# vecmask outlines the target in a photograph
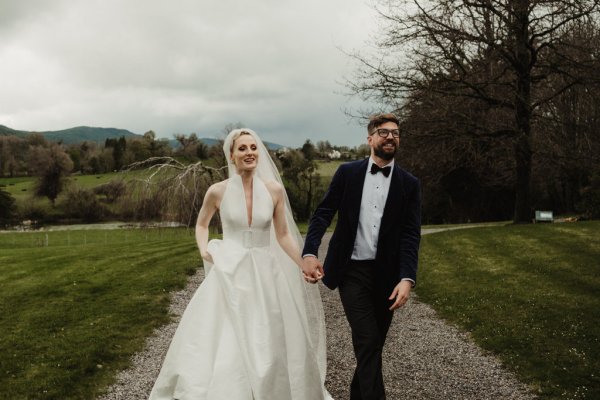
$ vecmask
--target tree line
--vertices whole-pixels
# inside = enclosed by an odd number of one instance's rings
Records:
[[[16,176],[39,175],[39,167],[54,158],[67,156],[70,160],[69,168],[65,168],[69,173],[96,174],[121,170],[126,165],[152,157],[169,155],[174,154],[167,139],[157,140],[154,132],[150,131],[138,138],[109,138],[102,144],[92,141],[86,141],[79,143],[66,145],[47,141],[42,134],[32,133],[23,138],[15,136],[0,136],[0,176]],[[59,152],[60,154],[52,154],[52,151]]]
[[[0,177],[36,176],[32,196],[18,203],[0,186],[0,225],[4,226],[27,220],[42,222],[78,221],[93,222],[115,218],[140,221],[157,220],[177,221],[190,225],[194,223],[204,193],[210,184],[226,178],[226,161],[222,149],[222,140],[211,146],[204,143],[193,133],[189,135],[177,134],[175,138],[179,145],[173,149],[165,139],[158,140],[152,130],[138,138],[108,138],[103,145],[90,141],[67,145],[48,141],[40,134],[30,134],[23,138],[12,136],[0,137]],[[368,154],[364,146],[353,148],[331,145],[327,140],[314,143],[307,139],[301,148],[295,149],[283,148],[270,153],[281,171],[297,220],[306,220],[323,194],[327,182],[319,175],[316,160],[355,159]],[[90,174],[95,175],[122,170],[109,182],[90,189],[82,188],[73,181],[78,176]],[[50,206],[46,207],[35,198],[48,198]]]

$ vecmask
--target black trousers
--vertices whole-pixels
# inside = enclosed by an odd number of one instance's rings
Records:
[[[391,324],[393,313],[389,308],[393,302],[387,299],[392,293],[385,293],[377,281],[377,266],[374,260],[359,261],[351,260],[339,288],[340,297],[346,316],[351,328],[353,345],[357,363],[350,389],[350,400],[385,400],[385,392],[382,371],[382,351],[387,333]]]

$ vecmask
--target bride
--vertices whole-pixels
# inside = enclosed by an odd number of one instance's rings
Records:
[[[304,283],[320,278],[318,271],[303,277],[301,270],[301,237],[293,220],[288,199],[277,170],[266,148],[254,131],[247,129],[239,129],[231,131],[224,142],[224,152],[228,159],[229,179],[212,185],[206,193],[196,226],[196,238],[206,273],[204,280],[185,310],[149,399],[210,400],[323,400],[331,399],[324,386],[326,366],[324,320],[322,306],[317,286]],[[208,240],[208,223],[218,209],[223,229],[223,240]]]

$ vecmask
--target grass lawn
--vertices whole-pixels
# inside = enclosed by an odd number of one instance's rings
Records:
[[[318,172],[322,177],[326,177],[328,182],[330,181],[339,166],[343,163],[348,161],[324,161],[318,160],[317,163],[318,168]]]
[[[544,224],[477,228],[438,233],[423,237],[418,289],[419,299],[432,305],[442,317],[472,333],[473,339],[484,348],[496,354],[508,368],[516,372],[522,381],[530,384],[543,399],[600,399],[600,221],[566,224]]]
[[[24,177],[8,178],[4,177],[0,179],[0,186],[4,185],[3,189],[9,193],[18,201],[22,201],[29,197],[33,196],[34,190],[34,183],[37,177]],[[91,189],[99,185],[103,184],[120,177],[127,179],[127,175],[120,173],[105,173],[107,174],[89,175],[73,175],[68,177],[68,181],[75,184],[82,188]]]
[[[113,180],[122,179],[127,181],[146,176],[146,170],[135,170],[137,171],[120,172],[86,175],[70,175],[67,179],[67,186],[73,184],[84,189],[92,189],[97,186],[107,183]],[[34,192],[34,184],[37,177],[18,177],[12,178],[4,177],[0,177],[0,187],[9,193],[18,201],[22,201],[32,196]],[[58,197],[57,202],[61,200],[63,193]],[[45,200],[49,203],[46,198],[42,198]]]
[[[141,230],[39,232],[0,234],[0,366],[1,398],[12,399],[92,399],[113,380],[116,371],[126,367],[130,355],[142,348],[145,339],[153,329],[168,321],[169,292],[183,286],[188,275],[192,274],[200,264],[192,231],[181,229]]]
[[[21,200],[29,196],[33,193],[33,185],[35,178],[31,177],[18,177],[14,178],[0,178],[0,187],[5,191],[9,193],[17,200]]]

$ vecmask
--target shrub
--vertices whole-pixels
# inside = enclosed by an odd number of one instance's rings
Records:
[[[0,189],[0,227],[5,227],[11,225],[14,221],[16,216],[16,212],[15,199],[7,192]]]
[[[107,203],[113,203],[123,195],[126,191],[126,185],[123,181],[119,180],[114,180],[104,184],[95,187],[93,190],[96,195],[104,195]]]
[[[79,188],[75,188],[68,191],[62,206],[65,211],[66,216],[83,220],[85,222],[96,222],[102,219],[107,212],[105,208],[98,199],[95,193],[91,190]]]
[[[585,187],[582,191],[582,196],[581,200],[578,205],[579,210],[583,213],[586,218],[595,219],[600,218],[600,172],[598,172],[592,176],[589,186]]]
[[[144,221],[160,219],[162,215],[163,206],[164,202],[159,191],[154,192],[150,191],[141,191],[136,193],[130,194],[119,199],[118,205],[118,213],[120,217],[129,220],[139,220]]]
[[[18,204],[17,213],[17,218],[21,221],[32,221],[33,225],[37,225],[56,221],[59,217],[58,210],[54,209],[45,201],[34,198],[29,198]]]

